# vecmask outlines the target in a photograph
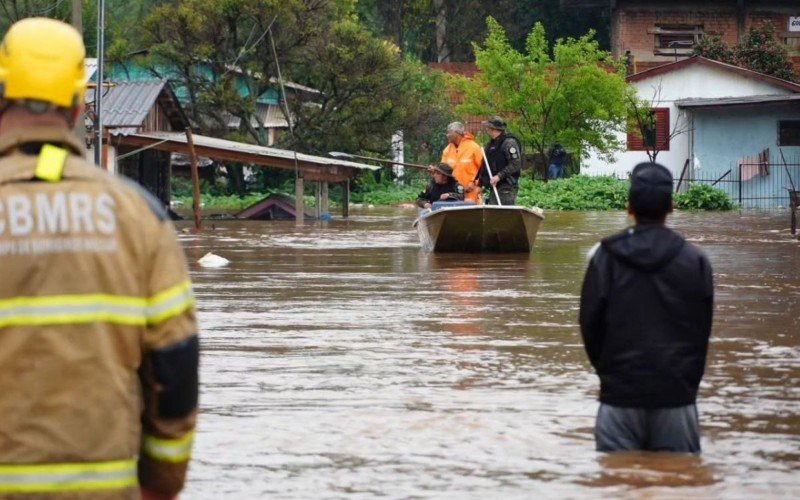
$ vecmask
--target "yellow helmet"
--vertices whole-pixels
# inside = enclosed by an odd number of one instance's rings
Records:
[[[28,100],[48,103],[63,108],[71,108],[83,102],[87,83],[84,66],[85,48],[80,34],[68,24],[50,18],[26,18],[12,25],[6,34],[0,47],[0,98],[10,100]]]

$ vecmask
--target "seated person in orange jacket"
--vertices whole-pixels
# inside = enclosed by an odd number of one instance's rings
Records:
[[[457,182],[453,176],[453,171],[451,167],[445,163],[441,163],[434,168],[433,175],[433,180],[419,196],[417,200],[418,206],[424,209],[430,209],[433,203],[439,201],[461,201],[464,197],[464,191],[462,186]]]

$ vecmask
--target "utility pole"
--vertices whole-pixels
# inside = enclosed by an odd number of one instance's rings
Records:
[[[103,89],[104,71],[104,35],[105,13],[105,0],[98,0],[97,7],[97,16],[98,20],[97,33],[97,73],[94,104],[95,112],[95,124],[94,128],[95,136],[95,143],[94,160],[97,166],[105,169],[103,153],[103,126],[101,105]]]
[[[81,35],[83,38],[82,7],[82,0],[72,0],[72,13],[71,17],[72,25]],[[78,137],[82,142],[85,141],[86,129],[83,115],[79,116],[76,120],[74,131]]]

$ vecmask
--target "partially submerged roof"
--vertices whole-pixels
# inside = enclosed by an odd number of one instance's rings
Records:
[[[275,220],[292,220],[296,219],[296,207],[295,198],[286,194],[274,193],[233,215],[237,218],[248,219]],[[317,217],[305,210],[303,216],[307,219],[314,219]]]
[[[160,103],[173,129],[182,130],[187,126],[188,122],[182,110],[174,93],[166,80],[152,80],[148,81],[130,81],[114,83],[103,87],[101,110],[103,121],[103,126],[109,130],[111,134],[130,134],[139,131],[145,124],[145,120],[156,103]],[[87,91],[86,98],[87,104],[93,105],[95,97],[95,88],[91,88]]]
[[[365,170],[371,171],[380,169],[375,166],[332,158],[298,153],[292,151],[220,139],[193,134],[193,142],[196,155],[221,160],[271,167],[294,170],[296,159],[297,167],[305,178],[313,181],[342,182]],[[189,154],[189,148],[186,133],[164,132],[154,132],[152,133],[137,133],[117,136],[112,139],[112,144],[139,147],[148,147],[159,150]]]
[[[793,92],[800,93],[800,84],[792,82],[737,66],[710,59],[700,56],[694,56],[675,62],[662,65],[628,76],[627,79],[630,82],[636,82],[685,68],[697,64],[715,68],[734,73],[746,78],[761,81]]]
[[[800,94],[786,94],[784,95],[760,95],[736,97],[708,98],[691,98],[676,100],[675,105],[681,108],[702,108],[763,105],[775,104],[800,103]]]

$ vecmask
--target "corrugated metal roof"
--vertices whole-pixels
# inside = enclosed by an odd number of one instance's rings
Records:
[[[196,148],[206,148],[210,150],[227,151],[252,155],[252,162],[269,166],[268,160],[272,158],[293,161],[295,157],[294,151],[255,145],[193,134],[193,143]],[[297,153],[296,157],[299,162],[321,166],[337,166],[348,167],[361,170],[377,170],[381,167],[333,158]],[[163,132],[133,134],[129,137],[141,138],[170,143],[187,144],[187,136],[183,133]],[[212,153],[205,156],[213,157]]]
[[[691,98],[676,100],[675,102],[676,106],[683,108],[717,107],[734,106],[740,106],[766,104],[777,104],[789,102],[800,102],[800,94],[787,94],[785,95],[756,95],[737,97],[707,98]]]
[[[164,88],[166,84],[166,80],[153,80],[155,81],[122,82],[116,83],[109,87],[104,88],[102,96],[101,111],[103,118],[103,126],[110,129],[114,127],[113,134],[124,134],[135,133],[142,124]],[[93,104],[95,98],[94,93],[95,89],[89,89],[86,99],[88,104]]]
[[[264,128],[288,128],[288,123],[283,112],[278,105],[257,103],[256,108],[256,113],[264,125]],[[228,127],[232,129],[238,129],[242,120],[236,116],[230,116],[228,119]],[[254,116],[251,120],[251,124],[254,128],[258,128],[258,121]]]

